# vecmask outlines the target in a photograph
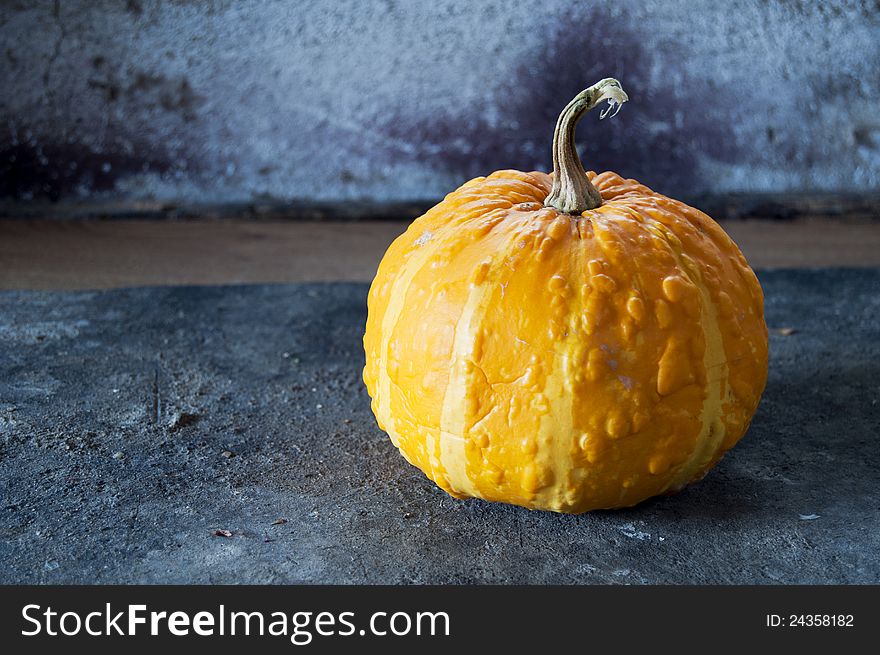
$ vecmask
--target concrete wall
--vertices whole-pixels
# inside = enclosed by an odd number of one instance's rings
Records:
[[[440,196],[467,179],[503,167],[548,169],[553,124],[560,109],[579,90],[605,76],[619,77],[632,99],[613,121],[583,120],[579,132],[584,162],[596,170],[613,169],[671,194],[738,191],[874,190],[880,180],[880,13],[877,2],[646,2],[364,1],[93,2],[69,0],[60,2],[3,2],[0,8],[3,65],[0,69],[0,197],[173,199],[193,202],[248,201],[260,198],[322,200],[364,198],[387,201]]]

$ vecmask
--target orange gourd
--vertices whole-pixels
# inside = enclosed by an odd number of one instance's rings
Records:
[[[418,219],[388,248],[369,291],[364,374],[375,417],[405,458],[453,496],[483,498],[532,508],[573,513],[632,505],[652,496],[678,490],[701,477],[743,436],[756,409],[766,381],[768,347],[761,286],[738,248],[718,224],[701,212],[612,172],[584,172],[574,145],[575,125],[584,112],[607,99],[609,110],[629,100],[616,80],[606,79],[580,93],[560,115],[553,143],[554,174],[503,170],[467,182]]]

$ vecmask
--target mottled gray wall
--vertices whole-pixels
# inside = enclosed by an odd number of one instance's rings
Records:
[[[608,75],[618,77],[633,99],[612,122],[586,118],[579,131],[584,161],[593,169],[613,169],[669,193],[875,189],[880,179],[880,13],[877,2],[647,2],[475,2],[466,0],[310,2],[93,2],[70,0],[58,2],[3,2],[0,17],[2,35],[0,169],[0,196],[154,198],[193,202],[246,201],[260,198],[322,200],[358,198],[401,200],[439,196],[471,177],[504,167],[547,169],[552,128],[559,109],[580,89]]]

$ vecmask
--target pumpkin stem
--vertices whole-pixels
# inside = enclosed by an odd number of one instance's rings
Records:
[[[617,80],[612,78],[606,78],[581,92],[567,105],[558,118],[553,139],[553,154],[554,178],[551,191],[545,200],[544,205],[566,213],[577,214],[599,207],[602,203],[601,195],[588,179],[577,152],[575,142],[575,130],[577,123],[584,114],[604,100],[608,101],[608,107],[600,113],[600,119],[604,118],[616,107],[612,116],[616,114],[622,104],[627,101],[628,97]]]

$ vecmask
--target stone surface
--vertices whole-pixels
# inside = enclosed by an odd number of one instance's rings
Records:
[[[579,130],[583,159],[590,168],[615,170],[671,195],[730,191],[875,190],[880,184],[880,75],[880,15],[875,2],[759,2],[755,0],[668,2],[629,0],[601,3],[548,0],[542,3],[467,0],[306,2],[229,0],[219,3],[130,0],[123,2],[20,0],[0,3],[0,124],[0,197],[166,199],[199,202],[269,200],[404,200],[441,197],[469,178],[500,168],[549,169],[554,122],[560,110],[576,92],[605,76],[619,77],[632,99],[614,120],[584,119]]]
[[[632,509],[569,517],[447,497],[404,461],[374,423],[360,377],[366,286],[358,284],[164,288],[78,293],[0,292],[0,512],[0,581],[10,583],[212,582],[219,583],[340,582],[397,583],[880,583],[880,472],[875,449],[880,418],[880,269],[767,272],[762,274],[771,334],[771,371],[766,393],[749,435],[701,482],[674,496],[652,500]]]

